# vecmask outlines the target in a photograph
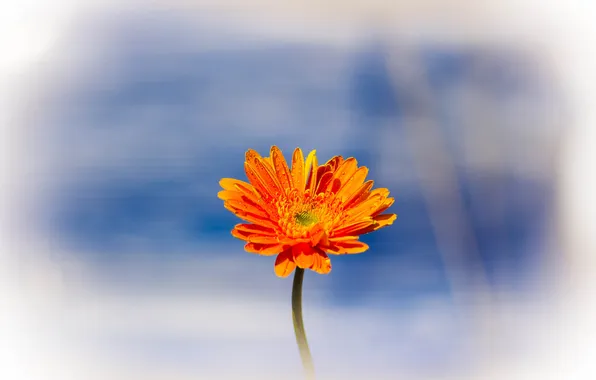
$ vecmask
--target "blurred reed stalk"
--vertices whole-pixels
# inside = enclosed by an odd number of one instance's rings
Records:
[[[474,330],[480,346],[491,347],[495,339],[495,301],[491,293],[486,269],[482,261],[472,224],[465,210],[454,158],[448,148],[445,133],[437,121],[440,117],[437,102],[425,71],[419,57],[405,64],[394,53],[388,58],[387,68],[394,88],[404,88],[404,83],[413,90],[408,94],[410,103],[404,110],[402,126],[407,137],[411,155],[416,169],[431,222],[454,300],[459,307],[472,308],[474,324],[469,327]],[[485,131],[476,131],[475,141],[481,140],[487,144],[494,136]],[[464,133],[464,137],[469,141],[470,137]]]

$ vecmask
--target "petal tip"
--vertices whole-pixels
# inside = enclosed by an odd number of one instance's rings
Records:
[[[292,256],[292,249],[288,249],[277,255],[274,266],[274,271],[277,276],[281,278],[287,277],[293,272],[296,267],[295,263]]]

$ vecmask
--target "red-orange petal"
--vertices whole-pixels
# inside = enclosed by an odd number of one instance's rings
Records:
[[[341,182],[339,179],[335,178],[334,179],[333,178],[328,186],[328,191],[332,193],[337,194],[340,189],[342,186]]]
[[[333,237],[342,236],[355,236],[360,235],[367,232],[362,231],[370,231],[374,230],[376,223],[373,219],[369,217],[362,221],[358,221],[354,223],[347,225],[333,231],[332,234]]]
[[[310,268],[312,270],[320,274],[328,274],[331,270],[331,261],[326,253],[325,253],[319,249],[316,249],[314,254],[313,263]]]
[[[348,209],[356,205],[365,200],[369,196],[369,192],[371,189],[374,183],[371,179],[359,187],[352,195],[348,196],[344,204],[344,209]]]
[[[268,218],[264,218],[249,212],[244,211],[236,208],[230,205],[226,202],[224,202],[224,207],[230,211],[243,220],[269,228],[276,229],[278,226]]]
[[[249,183],[239,180],[231,178],[222,178],[219,182],[220,186],[225,190],[237,190],[236,186],[241,185],[245,187],[253,189],[252,188],[252,187]]]
[[[247,234],[247,236],[251,234],[256,234],[263,235],[274,236],[277,234],[276,233],[273,229],[254,224],[237,224],[234,228],[234,229],[242,232],[243,233]]]
[[[331,241],[329,247],[326,247],[326,252],[334,254],[354,254],[361,253],[368,250],[369,246],[366,244],[357,240],[349,240],[345,241]]]
[[[380,194],[372,194],[364,201],[353,205],[352,208],[345,210],[346,218],[347,221],[356,220],[361,217],[369,216],[381,205],[383,201]]]
[[[264,210],[257,204],[248,200],[248,199],[244,197],[240,200],[236,199],[230,199],[225,201],[224,204],[231,206],[235,209],[245,211],[243,212],[248,212],[268,220],[269,217],[268,213]]]
[[[396,220],[397,216],[396,214],[384,214],[382,215],[378,215],[373,218],[377,224],[377,227],[374,229],[378,229],[392,224]]]
[[[332,186],[333,174],[333,173],[329,171],[325,171],[319,178],[318,183],[315,193],[316,194],[325,192]]]
[[[377,230],[383,227],[393,224],[398,215],[394,214],[383,214],[371,218],[369,217],[362,221],[354,223],[336,230],[333,233],[333,238],[331,239],[336,239],[336,237],[346,236],[350,235],[353,237],[369,233]]]
[[[240,192],[247,197],[255,201],[259,200],[259,195],[255,189],[251,184],[240,181],[240,182],[236,183],[235,185],[235,189]]]
[[[328,243],[328,237],[327,232],[324,228],[322,224],[319,223],[312,227],[312,228],[310,232],[310,240],[313,247],[314,247],[320,244],[325,245],[329,244]]]
[[[282,188],[270,164],[261,157],[256,151],[249,149],[246,153],[246,163],[253,169],[263,185],[268,189],[268,192],[276,198],[279,196],[282,191]]]
[[[261,179],[254,168],[249,163],[245,162],[244,166],[246,175],[251,184],[255,189],[259,195],[265,199],[266,201],[270,201],[274,199],[272,191]]]
[[[267,237],[271,239],[276,239],[275,231],[271,229],[254,224],[239,224],[234,227],[231,233],[235,237],[242,240],[255,242],[251,240],[253,236]]]
[[[242,195],[240,192],[232,190],[222,190],[217,193],[218,198],[225,201],[225,200],[232,199],[240,199]]]
[[[296,267],[296,265],[293,259],[292,249],[290,247],[277,255],[274,266],[274,270],[275,274],[279,277],[287,277],[293,272]]]
[[[390,193],[388,189],[386,188],[378,188],[371,191],[370,196],[374,196],[378,195],[379,196],[383,199],[386,199],[389,195]]]
[[[292,249],[293,258],[296,265],[300,268],[310,268],[313,264],[314,256],[314,252],[312,247],[305,243],[301,243],[294,246]]]
[[[304,157],[301,148],[296,148],[293,154],[291,172],[291,174],[295,189],[298,189],[299,193],[303,193],[305,189],[304,159]]]
[[[373,217],[379,215],[383,212],[387,210],[393,204],[395,200],[395,199],[391,197],[386,199],[385,199],[378,209],[373,212],[372,215]]]
[[[281,244],[276,236],[251,235],[248,239],[249,242],[258,244],[271,245]]]
[[[368,174],[368,168],[364,167],[359,167],[353,174],[353,175],[346,179],[339,191],[337,191],[337,196],[344,201],[353,195],[363,184]]]
[[[310,166],[309,178],[306,183],[306,189],[310,189],[311,192],[314,192],[317,184],[318,165],[318,161],[315,149],[309,153],[306,162],[305,167],[307,171]],[[308,176],[308,171],[307,174]]]
[[[277,254],[283,251],[285,247],[284,245],[279,243],[273,244],[262,244],[249,242],[244,247],[247,252],[254,253],[262,255],[269,256]]]
[[[283,189],[288,191],[293,187],[293,183],[291,174],[286,162],[280,149],[276,146],[272,146],[270,154],[277,177]]]
[[[357,169],[357,161],[354,157],[350,157],[343,162],[335,171],[335,178],[338,178],[342,183],[342,184],[346,183],[349,178],[353,176]]]
[[[233,199],[242,200],[248,199],[252,204],[257,205],[258,208],[266,210],[269,215],[274,215],[276,212],[276,208],[271,204],[264,201],[262,197],[252,185],[245,182],[227,178],[223,178],[220,183],[225,190],[219,192],[218,197],[223,200]]]
[[[332,171],[335,171],[343,161],[344,161],[342,156],[334,156],[325,164],[328,165],[331,167]]]

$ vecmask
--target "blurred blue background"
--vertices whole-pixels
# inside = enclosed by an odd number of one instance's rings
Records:
[[[293,40],[260,35],[183,16],[157,17],[131,15],[80,23],[47,73],[51,89],[40,95],[44,106],[35,118],[49,150],[48,163],[55,173],[44,211],[45,223],[52,235],[53,259],[60,264],[74,259],[87,265],[101,284],[116,294],[232,294],[276,300],[285,312],[291,283],[274,277],[272,259],[248,254],[229,232],[238,221],[216,196],[220,177],[245,178],[243,170],[244,153],[249,147],[265,154],[271,145],[280,145],[287,158],[294,148],[316,149],[322,162],[335,155],[352,156],[368,168],[376,186],[389,188],[396,201],[391,210],[399,215],[393,226],[361,238],[372,247],[364,254],[332,258],[333,271],[327,277],[306,273],[305,305],[376,315],[401,326],[370,334],[365,346],[353,341],[353,353],[375,349],[375,368],[390,370],[396,361],[413,371],[462,365],[470,358],[457,352],[467,334],[475,334],[460,307],[475,303],[477,293],[490,298],[502,293],[525,296],[534,293],[544,262],[558,250],[553,223],[557,143],[560,133],[560,94],[548,68],[531,49],[487,44],[451,44],[424,38],[407,45],[381,35],[365,36],[346,43],[315,39]],[[144,360],[166,363],[168,358],[221,368],[210,359],[222,340],[186,342],[184,338],[125,338],[109,342],[127,353],[127,343],[149,350]],[[443,326],[425,338],[407,333],[421,316],[405,321],[398,315],[432,308],[437,299],[444,305]],[[347,339],[345,333],[327,326],[310,341],[324,371],[347,361],[343,355],[324,350],[326,339]],[[286,363],[296,365],[290,337],[264,351],[288,350]],[[75,286],[86,281],[64,268],[65,281]],[[317,331],[315,316],[305,323]],[[231,347],[223,345],[221,355],[228,355]],[[238,353],[249,348],[236,345]]]

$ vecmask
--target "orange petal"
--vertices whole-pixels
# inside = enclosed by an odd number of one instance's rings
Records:
[[[251,235],[248,239],[248,242],[259,244],[270,245],[281,244],[276,236]]]
[[[258,194],[253,186],[248,183],[240,181],[234,185],[236,190],[240,192],[247,197],[248,197],[253,200],[258,200],[259,198]]]
[[[259,207],[264,210],[270,215],[277,215],[277,210],[276,205],[272,203],[264,200],[264,198],[260,196],[254,188],[254,187],[249,184],[243,183],[237,183],[236,187],[244,196],[250,200]]]
[[[335,171],[335,178],[337,178],[343,183],[347,182],[347,178],[348,179],[353,176],[357,169],[357,161],[354,157],[350,157],[343,162]]]
[[[331,270],[331,261],[327,255],[327,254],[320,250],[316,248],[314,256],[313,263],[310,268],[312,270],[320,274],[328,274]]]
[[[283,251],[284,245],[278,243],[276,244],[262,244],[249,242],[244,247],[247,252],[254,253],[267,256],[274,255]]]
[[[252,189],[252,187],[250,184],[243,181],[231,178],[222,178],[219,182],[220,186],[226,190],[237,190],[236,185],[241,185]]]
[[[382,214],[384,215],[379,215],[374,217],[373,219],[377,222],[377,226],[374,230],[390,225],[392,225],[395,220],[396,220],[397,216],[396,214]]]
[[[386,188],[380,188],[372,191],[365,200],[359,203],[353,203],[350,209],[345,209],[346,221],[356,220],[359,218],[367,216],[375,216],[384,211],[393,203],[393,198],[388,199],[386,198],[389,192]]]
[[[274,172],[273,169],[273,162],[271,157],[270,156],[268,157],[262,157],[263,162],[269,167],[272,172]]]
[[[296,265],[301,268],[309,268],[312,266],[315,254],[311,246],[302,242],[301,244],[295,245],[292,249],[293,258]]]
[[[251,234],[255,234],[271,236],[275,236],[276,232],[272,229],[258,225],[252,224],[237,224],[234,228],[235,230],[240,231],[248,236]]]
[[[352,224],[347,225],[333,231],[332,234],[333,237],[342,236],[355,236],[370,232],[374,230],[377,223],[371,218],[367,218],[363,221],[359,221]]]
[[[266,211],[270,215],[276,215],[277,209],[273,204],[264,201],[261,195],[257,192],[253,186],[245,182],[228,179],[224,179],[219,182],[227,188],[231,188],[234,190],[223,190],[218,193],[218,197],[225,200],[230,199],[237,199],[243,201],[247,199],[258,208]],[[232,180],[230,181],[223,181],[225,180]]]
[[[360,221],[333,231],[333,237],[330,239],[333,240],[340,238],[338,237],[347,236],[352,238],[354,237],[372,232],[377,230],[383,227],[393,224],[398,215],[394,214],[382,214],[384,215],[379,215],[372,218],[368,217],[364,221]]]
[[[354,204],[352,208],[345,211],[346,217],[346,221],[356,220],[362,217],[369,216],[382,204],[383,200],[379,194],[372,195],[372,193],[366,200],[358,204]]]
[[[294,185],[295,188],[299,190],[300,194],[304,193],[305,187],[305,183],[306,183],[305,179],[304,168],[304,159],[303,154],[300,148],[296,148],[293,154],[292,163],[291,173]]]
[[[371,191],[370,196],[377,195],[379,195],[381,198],[386,199],[389,195],[390,193],[388,189],[386,188],[378,188]]]
[[[393,204],[395,200],[394,198],[389,198],[385,199],[378,209],[373,212],[372,216],[376,216],[387,210]]]
[[[277,209],[274,204],[264,201],[262,197],[257,194],[253,187],[247,184],[245,184],[251,187],[249,188],[241,184],[235,184],[237,191],[225,190],[218,192],[218,197],[224,201],[233,200],[249,204],[254,208],[266,212],[270,216],[277,216]],[[238,207],[244,209],[247,207]]]
[[[218,197],[223,200],[232,199],[232,198],[241,199],[234,193],[238,193],[250,199],[256,204],[260,198],[260,196],[252,185],[243,181],[228,178],[224,178],[220,180],[220,184],[225,190],[218,192]]]
[[[256,204],[251,202],[246,198],[241,200],[233,199],[226,200],[224,204],[226,204],[231,207],[235,209],[240,210],[251,213],[265,219],[270,218],[266,211],[261,208]]]
[[[314,192],[317,182],[317,175],[318,163],[316,155],[316,150],[312,150],[308,155],[305,164],[306,188],[311,190],[311,192]]]
[[[246,175],[251,184],[255,189],[261,197],[263,197],[266,201],[270,201],[273,197],[273,193],[272,193],[270,188],[268,188],[266,184],[264,184],[254,168],[249,163],[245,162],[244,166]]]
[[[275,274],[279,277],[287,277],[293,272],[296,267],[296,265],[293,260],[292,250],[293,249],[289,248],[277,255],[275,262],[274,267]]]
[[[230,199],[240,199],[242,195],[240,192],[231,190],[221,190],[223,191],[219,191],[217,195],[219,199],[224,200],[224,201]]]
[[[316,177],[317,179],[316,186],[313,188],[317,188],[320,182],[321,177],[326,173],[329,172],[329,173],[333,173],[333,172],[330,165],[324,164],[325,165],[318,166],[317,169],[317,173]]]
[[[326,251],[330,253],[337,254],[354,254],[361,253],[368,250],[369,246],[366,244],[357,240],[348,240],[346,241],[332,241],[329,247],[326,247]]]
[[[328,244],[328,237],[327,233],[320,222],[314,226],[312,228],[310,232],[311,239],[311,243],[313,247],[314,247],[320,244],[324,245]]]
[[[318,178],[319,178],[324,174],[328,172],[333,173],[335,173],[334,172],[330,164],[325,164],[317,167],[317,172],[318,170],[317,177]]]
[[[342,156],[335,156],[333,157],[325,164],[330,166],[333,172],[339,167],[339,165],[344,161]]]
[[[273,229],[276,229],[278,226],[268,218],[264,218],[260,216],[253,214],[253,213],[238,209],[228,204],[228,202],[224,202],[224,207],[233,213],[240,218],[249,222]]]
[[[301,238],[283,237],[279,237],[280,244],[281,243],[282,243],[286,245],[290,245],[292,246],[301,243],[311,243],[311,239],[309,238]]]
[[[334,178],[328,186],[327,190],[332,193],[338,194],[337,193],[340,189],[342,186],[342,184],[340,180],[336,178]]]
[[[336,236],[338,237],[333,237],[329,239],[332,242],[343,241],[347,241],[358,240],[358,236]]]
[[[279,180],[280,184],[285,190],[289,190],[293,187],[293,183],[291,174],[286,162],[280,149],[275,146],[271,146],[271,159],[277,176]]]
[[[352,176],[347,179],[342,185],[341,189],[337,192],[337,196],[344,201],[353,195],[363,184],[368,174],[368,168],[364,167],[360,167],[354,172]]]
[[[329,171],[325,171],[319,178],[318,184],[316,189],[315,194],[326,192],[331,185],[332,185],[333,173]]]
[[[370,189],[371,189],[374,183],[371,179],[361,186],[350,196],[347,199],[344,203],[344,209],[348,209],[358,204],[368,198]]]
[[[272,239],[277,239],[276,238],[276,233],[271,229],[254,224],[237,224],[231,232],[234,237],[246,241],[255,242],[252,237],[256,236],[263,237],[267,237],[272,240],[270,243],[274,243],[278,242]]]
[[[259,178],[260,182],[274,198],[277,198],[280,194],[282,188],[277,178],[274,173],[272,168],[256,151],[249,149],[246,153],[246,162],[253,170],[255,175]]]

